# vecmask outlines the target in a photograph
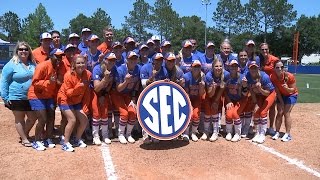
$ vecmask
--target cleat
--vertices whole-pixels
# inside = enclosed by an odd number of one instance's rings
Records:
[[[121,144],[127,144],[127,140],[126,139],[123,135],[119,135],[119,137],[118,138]]]
[[[49,138],[44,141],[44,146],[48,148],[54,148],[56,146],[53,142],[52,139]]]
[[[240,135],[236,133],[231,140],[232,142],[236,142],[241,140],[241,136],[238,136]]]
[[[78,140],[73,141],[75,142],[75,146],[82,148],[84,148],[88,146],[83,142],[84,141],[80,139]]]
[[[32,147],[38,151],[43,151],[47,148],[39,141],[35,141],[32,143]]]
[[[135,143],[135,140],[131,135],[127,137],[128,142],[131,143]]]
[[[290,141],[291,139],[292,141],[292,138],[290,134],[285,133],[285,134],[281,139],[281,141],[286,142]]]
[[[182,137],[183,141],[188,142],[189,142],[190,139],[188,135],[187,134],[183,134]]]
[[[280,135],[279,131],[278,133],[277,131],[273,137],[272,135],[272,139],[275,140],[279,139]]]
[[[233,138],[232,137],[231,133],[228,133],[225,138],[226,138],[227,141],[229,141]]]
[[[200,139],[206,141],[208,137],[206,133],[204,132]]]
[[[258,138],[259,140],[260,134],[258,133],[257,132],[252,140],[252,142],[257,142]]]
[[[101,142],[100,137],[94,137],[93,140],[93,144],[97,145],[101,145]]]
[[[192,133],[191,136],[192,141],[197,142],[198,140],[198,138],[195,133]]]
[[[259,138],[258,138],[256,142],[259,144],[263,144],[265,141],[265,135],[261,134]]]
[[[218,138],[218,133],[213,133],[209,140],[212,142],[216,141]]]

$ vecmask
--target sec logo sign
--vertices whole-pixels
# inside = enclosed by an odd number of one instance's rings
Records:
[[[190,121],[192,109],[191,103],[188,94],[180,86],[172,82],[158,81],[151,84],[144,89],[140,95],[137,104],[137,114],[138,120],[142,128],[151,136],[157,139],[164,140],[169,140],[173,139],[177,137],[184,132],[188,125]]]

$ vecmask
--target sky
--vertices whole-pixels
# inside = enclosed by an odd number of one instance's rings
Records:
[[[48,0],[44,1],[38,0],[29,0],[25,1],[17,0],[1,0],[0,4],[0,16],[9,11],[15,12],[21,19],[26,18],[29,14],[34,12],[39,3],[42,3],[45,7],[54,24],[54,29],[61,31],[61,29],[69,27],[69,21],[74,18],[80,13],[90,16],[99,8],[102,8],[112,18],[112,25],[117,28],[121,28],[121,24],[124,23],[124,16],[128,16],[129,12],[133,9],[133,4],[136,0],[91,0],[87,1],[81,0]],[[173,9],[178,13],[180,17],[185,16],[190,16],[195,15],[201,17],[201,19],[205,21],[206,15],[205,5],[202,5],[201,0],[171,0]],[[320,0],[288,0],[289,3],[293,4],[294,8],[297,12],[299,17],[303,14],[307,16],[318,16],[320,13]],[[215,24],[212,19],[212,15],[217,6],[217,0],[210,0],[211,4],[207,6],[207,26],[211,27]],[[151,5],[154,5],[155,0],[144,0]],[[247,0],[241,0],[243,4],[249,1]]]

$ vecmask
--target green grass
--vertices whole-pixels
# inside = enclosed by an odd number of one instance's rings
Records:
[[[295,75],[298,89],[299,94],[298,98],[298,102],[301,103],[320,103],[320,74],[297,74]],[[309,84],[309,88],[307,88],[307,83]]]

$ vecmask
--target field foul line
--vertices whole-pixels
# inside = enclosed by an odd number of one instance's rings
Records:
[[[107,145],[103,143],[101,147],[101,150],[104,162],[104,168],[107,175],[107,179],[110,180],[117,180],[118,178],[116,174],[115,170],[110,153],[108,145]]]
[[[292,164],[303,170],[308,172],[317,177],[320,178],[320,172],[317,171],[303,164],[303,162],[297,159],[293,159],[285,155],[278,152],[274,149],[261,144],[251,143],[259,147],[263,150],[272,154],[285,160],[290,164]]]

